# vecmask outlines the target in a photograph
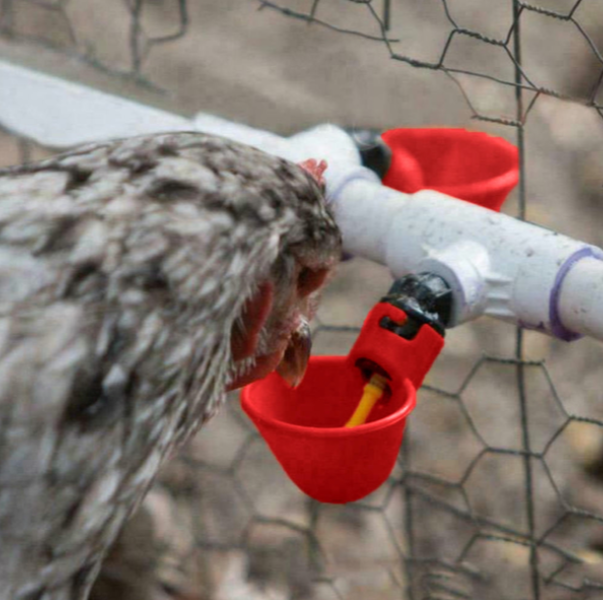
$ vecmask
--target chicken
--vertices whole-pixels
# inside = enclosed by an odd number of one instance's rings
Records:
[[[0,170],[0,599],[81,600],[87,597],[108,548],[145,495],[160,465],[220,408],[225,390],[237,388],[277,368],[292,385],[300,381],[309,350],[307,323],[316,307],[317,295],[341,254],[340,234],[324,200],[320,179],[324,165],[311,160],[302,168],[249,147],[198,132],[147,136],[86,146],[43,162]]]

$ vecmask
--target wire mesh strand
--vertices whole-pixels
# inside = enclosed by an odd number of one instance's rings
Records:
[[[294,10],[285,5],[269,0],[258,0],[261,9],[275,10],[287,16],[325,27],[340,33],[357,36],[383,43],[387,48],[390,58],[417,68],[443,72],[454,80],[476,119],[521,128],[524,124],[537,99],[542,95],[575,100],[595,109],[600,115],[603,107],[597,100],[603,81],[603,57],[597,45],[580,21],[576,13],[585,0],[576,0],[572,6],[564,12],[552,10],[518,0],[508,0],[507,4],[513,9],[513,19],[505,35],[498,39],[489,36],[480,31],[460,26],[454,17],[455,7],[461,3],[448,0],[440,0],[441,9],[449,25],[449,30],[442,43],[437,61],[427,61],[405,53],[403,49],[396,51],[398,46],[404,47],[404,39],[391,37],[388,31],[395,5],[399,7],[406,3],[387,0],[379,3],[374,0],[345,0],[338,4],[363,5],[367,13],[367,30],[347,29],[320,18],[321,7],[328,4],[327,0],[312,0],[308,11]],[[517,52],[520,48],[519,35],[522,19],[527,12],[539,15],[543,20],[552,19],[566,22],[576,28],[588,45],[600,68],[600,73],[586,98],[576,98],[539,84],[536,77],[531,76],[523,66]],[[514,118],[494,117],[482,114],[474,105],[459,79],[459,75],[488,80],[500,85],[532,93],[533,97],[524,109],[523,103],[517,103],[518,113]],[[448,64],[450,52],[456,40],[463,37],[474,39],[484,45],[501,49],[513,67],[507,78],[494,76],[490,73],[455,67]]]
[[[0,32],[4,37],[45,47],[82,61],[100,70],[111,74],[135,79],[140,84],[152,85],[144,75],[143,70],[146,61],[157,46],[176,42],[186,35],[189,24],[188,8],[186,0],[176,0],[170,2],[171,14],[175,18],[157,33],[153,34],[148,31],[144,22],[145,11],[154,3],[147,0],[125,0],[119,3],[123,8],[123,40],[115,40],[115,32],[106,37],[114,44],[124,44],[128,49],[128,59],[118,66],[112,60],[101,57],[95,44],[99,40],[89,39],[75,26],[73,14],[78,3],[72,0],[3,0],[0,4]],[[103,2],[85,2],[84,10],[90,10],[89,18],[92,22],[96,16],[94,10],[103,11]]]

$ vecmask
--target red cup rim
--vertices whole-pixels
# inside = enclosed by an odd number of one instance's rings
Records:
[[[323,438],[351,437],[361,435],[382,429],[401,419],[406,418],[416,405],[416,391],[410,381],[406,377],[403,381],[407,394],[407,401],[397,411],[377,421],[360,425],[352,428],[338,427],[323,428],[319,427],[306,427],[289,423],[273,418],[267,418],[260,414],[251,403],[249,388],[257,384],[246,386],[241,392],[241,403],[245,412],[271,426],[277,425],[280,429],[299,436]]]
[[[509,170],[494,177],[479,180],[469,183],[454,185],[442,185],[438,186],[438,191],[454,197],[461,197],[461,195],[474,195],[494,192],[506,189],[509,186],[514,187],[518,181],[518,172],[513,169]],[[460,195],[454,193],[460,190]]]
[[[502,160],[510,161],[508,168],[497,175],[464,183],[448,185],[440,184],[436,186],[436,191],[464,200],[464,196],[471,196],[495,193],[514,187],[519,181],[519,172],[517,161],[513,160],[517,151],[515,147],[505,140],[479,131],[470,131],[460,128],[447,128],[429,127],[427,128],[412,128],[402,129],[398,137],[403,137],[404,132],[421,132],[422,137],[451,140],[462,139],[464,143],[471,143],[475,135],[482,137],[487,136],[491,151],[499,152]],[[401,154],[404,153],[416,160],[413,154],[403,146],[393,151]],[[414,192],[424,189],[433,189],[425,185]],[[470,198],[466,200],[471,202]]]

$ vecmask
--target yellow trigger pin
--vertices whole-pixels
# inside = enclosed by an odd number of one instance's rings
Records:
[[[355,411],[352,416],[344,426],[349,428],[357,426],[365,423],[371,411],[378,400],[382,397],[387,386],[387,379],[380,374],[374,373],[368,383],[364,386],[363,395]]]

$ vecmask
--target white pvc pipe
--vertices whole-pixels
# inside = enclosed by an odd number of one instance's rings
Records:
[[[174,131],[201,131],[227,137],[293,161],[299,161],[318,155],[334,163],[360,164],[359,154],[353,141],[343,130],[333,125],[325,124],[287,138],[207,113],[199,113],[191,119],[97,90],[87,86],[62,79],[0,60],[0,124],[10,130],[50,147],[65,148],[84,143],[128,136]]]
[[[0,124],[11,131],[34,140],[45,146],[63,149],[84,143],[121,137],[168,131],[183,131],[192,129],[191,122],[186,118],[123,98],[0,60]]]
[[[296,162],[311,158],[328,160],[331,182],[349,177],[351,170],[360,165],[360,156],[355,144],[345,130],[330,124],[323,124],[287,138],[207,113],[199,113],[191,119],[154,108],[80,84],[69,81],[0,60],[0,125],[19,135],[32,139],[44,146],[63,149],[84,143],[137,135],[176,131],[200,131],[226,137],[258,148],[266,152]]]
[[[603,341],[603,262],[595,258],[586,257],[579,261],[568,271],[559,296],[559,314],[561,322],[568,329]]]
[[[408,195],[356,178],[339,191],[333,202],[337,222],[342,230],[345,250],[388,266],[396,278],[414,272],[431,272],[442,276],[452,288],[454,300],[451,326],[485,314],[545,332],[567,340],[586,334],[603,340],[603,311],[597,309],[603,296],[603,250],[532,224],[428,190]]]

